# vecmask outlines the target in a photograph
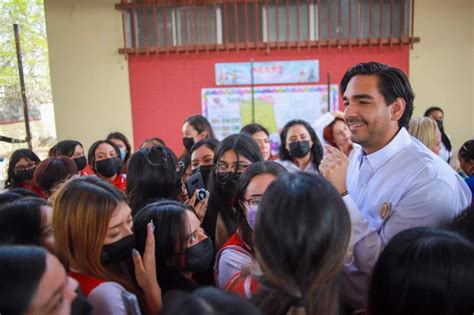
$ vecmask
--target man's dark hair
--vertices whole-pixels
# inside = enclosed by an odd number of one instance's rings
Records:
[[[378,79],[378,87],[381,94],[383,95],[387,105],[391,104],[399,97],[405,100],[406,106],[403,114],[398,122],[399,128],[403,127],[407,128],[412,115],[414,107],[413,103],[414,99],[414,94],[408,79],[404,73],[400,69],[376,62],[369,62],[367,63],[360,63],[348,69],[341,80],[340,86],[342,95],[344,94],[350,79],[357,75],[375,75]]]

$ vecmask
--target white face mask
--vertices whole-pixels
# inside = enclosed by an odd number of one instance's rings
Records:
[[[254,230],[255,230],[255,225],[257,217],[258,205],[249,205],[247,208],[247,212],[246,219],[250,227]]]

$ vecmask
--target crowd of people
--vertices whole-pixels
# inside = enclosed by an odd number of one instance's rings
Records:
[[[471,315],[474,311],[474,272],[470,269],[474,262],[474,139],[466,141],[458,151],[459,167],[449,165],[455,148],[443,125],[444,111],[438,107],[429,107],[423,117],[413,117],[414,95],[407,77],[401,70],[375,62],[356,64],[347,70],[340,83],[345,112],[328,113],[319,121],[291,120],[281,129],[278,156],[272,155],[270,134],[264,126],[253,124],[244,126],[240,132],[218,141],[209,122],[201,115],[191,116],[182,123],[183,151],[177,155],[158,137],[144,139],[135,152],[125,136],[117,131],[93,143],[86,154],[83,145],[77,140],[62,140],[51,148],[43,162],[32,150],[20,149],[11,154],[4,191],[0,196],[0,315],[43,314],[110,314],[127,315],[150,314],[244,314],[373,315],[410,314]]]

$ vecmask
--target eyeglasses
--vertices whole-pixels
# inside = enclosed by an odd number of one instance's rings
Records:
[[[28,170],[33,168],[36,167],[36,162],[30,162],[26,165],[23,165],[15,166],[14,170],[17,171],[24,170]]]
[[[249,164],[241,163],[234,164],[230,165],[225,164],[227,163],[221,163],[221,162],[217,164],[214,169],[218,173],[235,172],[240,173],[244,172],[247,167],[248,169]]]
[[[255,206],[258,207],[262,199],[262,197],[254,197],[256,198],[245,199],[244,198],[243,203],[247,208],[251,206]]]

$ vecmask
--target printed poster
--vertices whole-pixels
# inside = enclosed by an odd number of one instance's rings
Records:
[[[302,119],[311,124],[328,111],[328,85],[299,85],[297,86],[266,86],[254,88],[255,122],[261,124],[267,128],[272,135],[271,139],[278,139],[279,132],[286,123],[293,119]],[[218,139],[222,140],[226,136],[239,132],[242,127],[252,122],[252,99],[250,86],[240,88],[208,88],[202,89],[202,113],[210,122]],[[338,107],[338,85],[334,84],[330,86],[331,106],[330,111],[335,111]]]
[[[259,62],[253,62],[254,84],[271,84],[304,83],[315,83],[319,82],[319,60],[302,60],[298,61],[281,61]],[[215,65],[216,85],[220,86],[229,85],[252,85],[251,72],[252,64],[249,62],[239,62],[237,63],[219,63]]]

